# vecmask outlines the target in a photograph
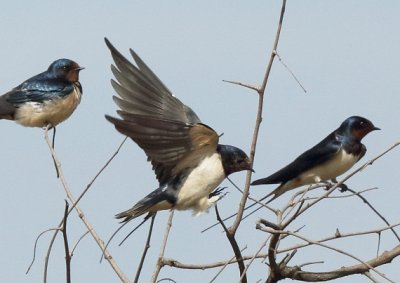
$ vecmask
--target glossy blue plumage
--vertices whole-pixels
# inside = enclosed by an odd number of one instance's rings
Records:
[[[370,132],[378,129],[368,120],[362,117],[356,116],[352,116],[347,119],[334,131],[319,143],[299,156],[291,163],[268,177],[253,181],[251,185],[270,184],[280,184],[280,186],[269,194],[275,196],[270,201],[290,190],[300,186],[333,179],[342,174],[353,166],[359,160],[366,154],[366,148],[361,142],[362,138]]]
[[[72,60],[66,59],[58,59],[51,64],[47,70],[27,80],[0,97],[0,119],[4,119],[15,120],[19,123],[25,126],[36,127],[42,127],[48,124],[55,126],[70,116],[80,102],[82,92],[82,88],[79,82],[79,72],[82,68]]]

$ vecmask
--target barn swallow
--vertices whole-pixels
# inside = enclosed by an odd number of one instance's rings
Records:
[[[268,177],[253,181],[250,185],[273,184],[281,184],[264,198],[274,195],[268,202],[270,202],[289,190],[305,185],[331,180],[335,181],[336,177],[344,173],[348,170],[366,154],[366,146],[360,142],[366,135],[372,131],[380,129],[374,126],[372,122],[365,118],[357,116],[353,116],[348,118],[334,131],[319,143],[299,156],[291,163]]]
[[[21,84],[0,97],[0,119],[13,120],[22,125],[28,127],[45,127],[47,126],[54,127],[68,118],[76,108],[80,102],[82,93],[82,88],[79,82],[79,73],[83,68],[73,61],[68,59],[58,59],[51,64],[47,70],[25,81]]]
[[[159,187],[139,201],[131,208],[116,215],[116,217],[126,223],[132,219],[147,213],[146,220],[158,211],[171,209],[182,210],[192,210],[196,214],[206,211],[218,201],[223,195],[217,187],[225,178],[232,173],[244,170],[252,170],[252,164],[245,152],[235,146],[218,144],[219,136],[212,128],[202,123],[193,110],[176,98],[134,51],[129,50],[137,66],[129,62],[105,37],[106,44],[110,50],[115,64],[110,67],[116,79],[111,81],[113,87],[118,95],[113,97],[114,101],[121,108],[117,112],[121,118],[116,118],[106,115],[106,119],[112,123],[119,132],[129,137],[143,149],[152,165],[159,183]]]
[[[366,135],[372,131],[381,129],[374,126],[372,122],[365,118],[357,116],[353,116],[346,119],[340,126],[340,127],[331,133],[319,143],[299,156],[291,163],[268,177],[253,181],[250,185],[273,184],[280,184],[275,190],[260,199],[260,202],[272,196],[274,196],[266,202],[266,205],[284,193],[288,191],[304,185],[327,181],[331,180],[336,183],[336,177],[344,173],[348,170],[366,154],[366,146],[360,142]],[[264,206],[260,206],[245,216],[243,220],[263,207]],[[246,211],[259,203],[253,203],[245,208]],[[219,224],[217,223],[206,228],[201,232],[204,232]],[[224,221],[229,220],[237,214],[233,214],[222,220]]]

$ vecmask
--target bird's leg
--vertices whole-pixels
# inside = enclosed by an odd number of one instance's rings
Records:
[[[56,127],[53,127],[53,131],[52,146],[53,150],[55,147],[55,143],[56,131]]]
[[[54,126],[50,123],[45,127],[46,135],[47,133],[50,129],[53,129],[52,145],[53,151],[55,148],[55,143],[56,131],[56,127]],[[52,156],[53,160],[56,171],[57,178],[59,178],[59,171],[55,160],[53,156],[52,154]]]

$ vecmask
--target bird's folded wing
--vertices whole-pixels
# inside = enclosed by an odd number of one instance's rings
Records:
[[[9,92],[5,94],[5,97],[8,102],[12,104],[19,104],[29,102],[42,102],[47,100],[56,98],[57,96],[61,96],[70,94],[73,90],[72,84],[61,81],[57,81],[53,80],[49,82],[50,81],[45,80],[32,82],[29,80],[19,86],[15,88]]]
[[[106,38],[106,43],[110,50],[116,66],[111,67],[117,82],[112,80],[112,85],[119,96],[113,98],[120,108],[118,113],[122,119],[105,116],[108,120],[114,124],[117,130],[133,139],[145,152],[152,164],[160,184],[167,182],[186,168],[196,166],[206,154],[215,152],[218,142],[218,135],[214,130],[203,124],[194,112],[173,95],[157,77],[131,49],[131,53],[138,67],[131,63],[116,50]]]
[[[307,171],[314,167],[322,164],[332,158],[335,154],[339,152],[341,145],[339,140],[335,139],[334,133],[332,133],[319,143],[312,148],[302,154],[298,157],[290,164],[271,175],[266,178],[262,179],[264,184],[272,184],[283,183],[291,180],[297,177],[302,173]]]

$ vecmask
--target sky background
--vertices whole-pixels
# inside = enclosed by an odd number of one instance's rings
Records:
[[[5,93],[26,79],[45,70],[57,58],[70,58],[85,67],[80,77],[83,88],[82,102],[72,116],[57,128],[56,150],[66,177],[74,195],[78,196],[119,145],[123,138],[104,118],[104,114],[115,114],[116,107],[111,98],[114,92],[110,84],[112,58],[102,39],[106,37],[127,57],[132,47],[177,97],[192,108],[204,122],[223,135],[219,142],[234,145],[249,152],[257,106],[257,95],[252,91],[222,82],[223,79],[255,84],[261,83],[274,39],[281,1],[91,1],[22,1],[14,0],[3,4],[0,10],[1,42],[0,93]],[[363,163],[399,140],[400,1],[301,1],[288,1],[278,52],[307,90],[306,95],[279,61],[275,61],[265,95],[263,119],[254,167],[253,179],[264,177],[278,170],[339,126],[342,121],[351,115],[362,115],[383,130],[369,134],[363,141],[368,150]],[[36,261],[29,274],[25,272],[32,258],[34,241],[39,233],[58,224],[63,214],[65,194],[59,181],[42,130],[22,127],[10,121],[1,121],[0,126],[2,133],[0,171],[1,208],[0,225],[0,278],[2,282],[42,282],[45,255],[51,235],[47,234],[39,242]],[[113,215],[129,208],[158,185],[144,154],[131,140],[124,146],[117,157],[91,188],[80,204],[88,218],[105,242],[119,225]],[[230,258],[234,254],[220,227],[202,235],[201,230],[216,221],[215,212],[198,217],[192,217],[191,212],[176,212],[165,255],[185,263],[209,263]],[[291,229],[306,225],[301,233],[313,239],[330,235],[338,228],[343,232],[361,231],[383,226],[382,222],[356,198],[325,201],[298,219]],[[399,221],[399,150],[395,150],[347,182],[350,188],[357,190],[379,187],[365,195],[392,224]],[[92,238],[88,236],[81,241],[72,259],[72,282],[119,282],[107,262],[99,263],[101,252]],[[139,230],[119,248],[118,243],[139,220],[127,226],[110,245],[110,252],[128,277],[133,278],[145,240],[148,226]],[[357,263],[349,258],[318,247],[298,252],[291,265],[323,260],[324,264],[308,266],[306,270],[322,271]],[[265,234],[255,230],[255,221],[259,216],[273,221],[272,215],[264,211],[245,221],[238,231],[238,243],[246,255],[254,253],[265,239]],[[168,214],[164,211],[157,216],[150,251],[143,270],[141,282],[148,282],[153,272]],[[336,246],[367,260],[376,254],[377,235],[337,241]],[[164,267],[159,278],[171,278],[178,282],[208,282],[218,271],[187,271]],[[63,243],[61,236],[56,241],[50,261],[48,282],[63,282],[65,272]],[[237,209],[241,195],[225,180],[229,193],[219,204],[220,213],[227,216]],[[74,212],[69,219],[69,238],[71,247],[86,229]],[[268,267],[259,261],[251,266],[248,277],[250,283],[266,277]],[[400,279],[399,258],[390,264],[379,269],[394,281]],[[231,265],[216,282],[236,282],[238,271],[236,265]],[[390,249],[398,244],[391,233],[382,234],[381,250]],[[275,186],[259,186],[251,189],[252,197],[263,196]],[[366,277],[355,276],[334,282],[370,282]],[[231,176],[239,186],[244,186],[245,172]],[[283,205],[289,196],[283,196],[274,203]]]

